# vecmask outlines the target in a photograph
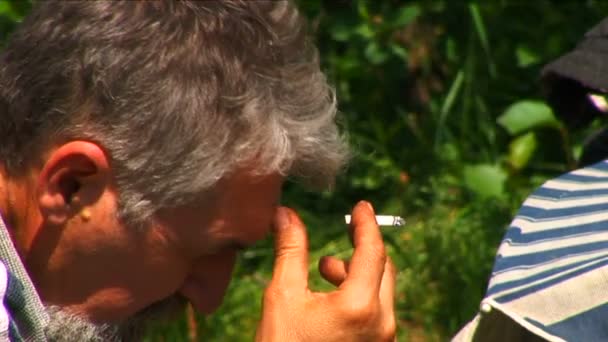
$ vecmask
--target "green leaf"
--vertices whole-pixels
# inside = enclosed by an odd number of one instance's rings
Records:
[[[496,68],[491,55],[491,50],[489,45],[489,41],[486,28],[481,14],[478,6],[474,3],[469,3],[469,10],[472,17],[473,22],[474,26],[479,38],[483,49],[487,57],[487,62],[489,70],[491,77],[496,77]]]
[[[365,50],[365,55],[370,62],[375,65],[383,63],[388,57],[388,56],[387,52],[380,47],[376,42],[372,42],[367,45],[367,47]]]
[[[331,35],[334,40],[341,42],[348,41],[352,35],[353,31],[352,27],[350,27],[346,25],[340,24],[336,24],[331,27],[330,32]]]
[[[416,4],[413,5],[405,6],[398,9],[395,13],[395,15],[391,21],[391,26],[396,27],[401,27],[406,25],[410,23],[420,15],[421,11],[420,7]]]
[[[458,50],[456,41],[451,37],[448,37],[446,40],[445,52],[446,58],[449,61],[453,62],[457,60],[458,58]]]
[[[445,124],[452,107],[454,105],[456,98],[460,92],[464,81],[464,73],[462,69],[458,71],[458,72],[454,80],[451,85],[447,95],[442,105],[436,129],[435,136],[435,149],[438,149],[442,135],[445,129]]]
[[[368,4],[367,1],[358,1],[357,3],[357,7],[358,13],[360,17],[366,20],[368,20],[370,16],[369,11],[367,7]]]
[[[559,127],[561,124],[555,117],[551,108],[541,101],[533,100],[522,100],[511,105],[506,110],[497,120],[498,124],[505,128],[511,135],[516,135],[529,130],[540,127]]]
[[[469,165],[464,167],[464,177],[465,185],[472,191],[482,197],[500,197],[504,192],[504,185],[507,178],[507,174],[503,169],[496,165],[486,164],[477,164],[475,165]]]
[[[357,26],[355,30],[355,34],[356,33],[363,38],[368,40],[374,37],[374,31],[372,28],[369,24],[362,24],[358,26]]]
[[[520,170],[527,166],[529,161],[533,155],[537,147],[537,142],[536,135],[533,131],[523,135],[516,138],[510,143],[508,161],[511,166],[515,169]]]
[[[535,52],[524,46],[518,46],[515,51],[517,62],[518,67],[524,68],[538,63],[540,61],[540,57]]]
[[[394,53],[393,54],[405,60],[407,60],[408,54],[407,50],[403,47],[397,44],[394,43],[389,45],[390,50]]]
[[[464,73],[461,68],[457,73],[455,78],[451,85],[445,100],[442,105],[440,113],[442,119],[439,120],[439,126],[443,125],[446,116],[447,116],[454,104],[457,96],[461,90],[464,80]]]
[[[11,2],[4,1],[0,1],[0,16],[5,16],[14,21],[16,21],[21,18],[20,17],[16,12],[13,7]]]

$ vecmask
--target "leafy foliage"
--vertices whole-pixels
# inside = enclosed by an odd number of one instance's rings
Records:
[[[588,131],[572,132],[556,118],[543,100],[538,78],[540,68],[547,62],[574,47],[577,40],[608,11],[608,3],[602,1],[564,2],[499,0],[473,1],[422,0],[350,1],[299,0],[300,9],[309,17],[324,68],[340,99],[341,123],[347,131],[355,154],[352,162],[332,191],[312,192],[288,183],[284,193],[284,204],[297,208],[308,225],[311,242],[311,284],[318,289],[331,289],[316,273],[316,262],[320,256],[330,254],[348,258],[350,247],[340,219],[359,198],[371,200],[379,213],[401,215],[409,221],[404,229],[385,229],[385,239],[391,256],[398,267],[397,308],[400,341],[445,340],[476,313],[479,301],[484,292],[495,252],[505,228],[524,197],[545,180],[574,167],[580,143]],[[272,250],[270,241],[265,241],[242,255],[226,300],[219,312],[209,317],[197,317],[194,326],[185,323],[190,317],[172,325],[156,327],[149,337],[149,341],[186,340],[189,329],[210,340],[246,341],[253,338],[259,314],[261,293],[271,273]],[[29,1],[0,1],[0,36],[3,40],[29,8]]]

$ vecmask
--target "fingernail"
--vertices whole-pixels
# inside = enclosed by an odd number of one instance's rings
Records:
[[[290,218],[289,214],[288,209],[287,209],[283,207],[278,207],[275,213],[275,224],[274,222],[275,229],[282,229],[286,227],[290,224]]]
[[[374,213],[374,211],[373,207],[370,203],[366,201],[362,201],[371,212]]]

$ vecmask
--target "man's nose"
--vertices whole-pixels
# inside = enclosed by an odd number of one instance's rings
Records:
[[[214,311],[221,305],[224,295],[232,277],[232,273],[236,259],[236,252],[230,251],[211,256],[202,257],[195,265],[179,291],[180,294],[187,298],[197,311],[204,314],[209,314]]]

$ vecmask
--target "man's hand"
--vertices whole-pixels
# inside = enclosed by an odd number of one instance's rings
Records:
[[[275,241],[275,265],[272,279],[264,295],[262,319],[258,328],[256,338],[257,342],[348,341],[395,341],[394,296],[395,269],[385,252],[381,234],[375,220],[374,211],[368,202],[359,202],[353,210],[350,231],[354,248],[354,252],[350,261],[343,261],[330,256],[321,259],[319,266],[322,276],[338,287],[335,291],[327,293],[311,292],[308,287],[308,244],[306,230],[300,219],[292,210],[282,207],[277,210],[274,227]]]

